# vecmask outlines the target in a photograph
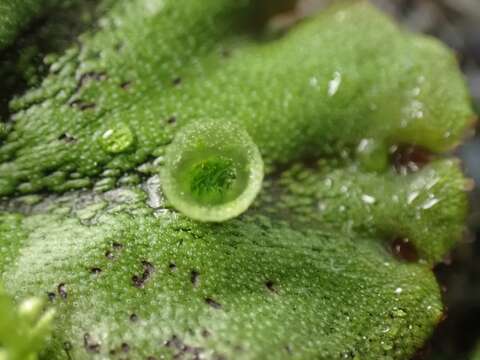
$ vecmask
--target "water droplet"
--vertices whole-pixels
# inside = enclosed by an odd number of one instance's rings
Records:
[[[310,86],[315,87],[319,86],[318,85],[318,79],[315,77],[311,77],[309,81]]]
[[[414,99],[415,100],[410,101],[408,105],[405,107],[403,111],[405,115],[406,115],[408,119],[420,119],[424,117],[424,112],[425,112],[423,103],[419,101]]]
[[[433,196],[432,196],[422,205],[422,209],[427,210],[435,206],[440,200],[437,198]]]
[[[399,287],[395,289],[395,293],[396,295],[400,295],[403,291],[404,290],[400,287]]]
[[[324,182],[325,182],[325,186],[329,189],[333,186],[333,180],[330,178],[326,178]]]
[[[376,201],[376,199],[374,197],[367,194],[363,194],[361,197],[362,201],[365,203],[370,205],[375,203]]]
[[[407,196],[407,204],[411,205],[413,201],[418,197],[419,193],[418,191],[414,191],[410,193]]]
[[[127,125],[121,124],[110,128],[103,133],[100,139],[101,140],[101,144],[105,151],[112,153],[120,153],[125,151],[130,148],[134,142],[135,138],[133,133]]]
[[[324,212],[326,210],[327,206],[325,203],[321,202],[319,202],[318,205],[318,209],[320,212]]]
[[[391,343],[387,343],[382,341],[381,344],[382,344],[382,348],[386,351],[392,350],[393,347]]]
[[[340,73],[337,70],[334,74],[333,79],[329,81],[328,88],[328,94],[330,97],[335,95],[337,92],[340,86],[342,81],[342,77]]]

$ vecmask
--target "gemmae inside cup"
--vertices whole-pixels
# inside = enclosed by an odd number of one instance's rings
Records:
[[[215,120],[200,121],[184,126],[179,132],[167,151],[165,166],[162,172],[162,187],[167,198],[176,209],[191,218],[201,221],[221,222],[237,216],[244,212],[254,200],[261,187],[263,176],[263,162],[259,151],[256,145],[243,127],[229,121]]]

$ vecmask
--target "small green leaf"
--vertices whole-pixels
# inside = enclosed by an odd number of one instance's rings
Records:
[[[36,360],[38,357],[38,352],[45,346],[45,339],[49,336],[54,315],[54,311],[51,309],[44,312],[44,302],[37,298],[30,298],[24,301],[16,308],[4,291],[0,287],[0,359],[11,360]]]

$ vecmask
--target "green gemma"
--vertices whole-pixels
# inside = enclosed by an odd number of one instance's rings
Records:
[[[260,189],[263,177],[263,163],[259,150],[245,129],[239,125],[226,120],[205,120],[189,124],[179,131],[174,141],[167,150],[166,159],[166,165],[162,173],[164,193],[173,206],[187,216],[196,220],[218,222],[227,220],[237,216],[246,210],[254,200]]]

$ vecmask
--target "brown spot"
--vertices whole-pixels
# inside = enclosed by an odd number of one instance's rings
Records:
[[[170,339],[165,342],[165,346],[167,347],[180,349],[181,348],[183,344],[181,340],[179,339],[177,335],[173,335]]]
[[[136,275],[132,276],[132,282],[135,287],[139,288],[143,288],[145,284],[145,283],[151,276],[155,269],[153,265],[150,262],[146,261],[142,261],[143,271],[142,275]]]
[[[125,353],[129,352],[130,348],[128,344],[126,343],[122,343],[121,346],[121,351]]]
[[[121,89],[126,90],[130,89],[130,88],[132,84],[132,82],[130,81],[125,81],[120,84]]]
[[[84,346],[87,352],[95,353],[99,353],[100,351],[100,344],[92,339],[89,333],[85,333],[84,336]]]
[[[200,359],[200,355],[204,349],[199,347],[195,347],[185,344],[177,335],[173,335],[170,339],[165,342],[165,346],[175,351],[176,351],[173,357],[174,359],[178,359],[183,358],[187,354],[193,354],[193,359]]]
[[[74,136],[66,132],[62,134],[58,137],[58,140],[63,141],[68,144],[75,143],[77,140]]]
[[[123,248],[123,244],[116,242],[115,241],[112,245],[113,249],[118,250],[119,250]]]
[[[266,288],[271,292],[276,293],[279,291],[275,288],[275,285],[273,281],[271,280],[269,280],[265,282],[265,284]]]
[[[391,246],[392,251],[395,256],[400,259],[409,262],[415,262],[419,260],[418,253],[414,245],[410,242],[408,238],[397,238],[392,241]]]
[[[201,333],[202,337],[206,338],[210,336],[211,335],[209,331],[207,329],[203,329]]]
[[[102,72],[88,72],[81,75],[78,82],[78,89],[82,87],[88,82],[92,80],[97,81],[103,81],[107,79],[107,77],[106,73]]]
[[[82,111],[93,109],[97,106],[96,105],[95,103],[87,102],[80,100],[75,100],[71,102],[70,102],[69,106],[74,107]]]
[[[119,52],[120,51],[121,51],[124,45],[123,42],[117,42],[114,46],[115,51]]]
[[[62,283],[58,285],[57,289],[59,296],[63,299],[67,299],[67,288],[65,283]]]
[[[221,55],[223,58],[227,58],[231,57],[231,50],[229,49],[223,48],[221,51]]]
[[[221,309],[222,307],[222,305],[216,301],[211,298],[206,298],[205,301],[209,306],[215,309]]]
[[[391,156],[392,162],[395,168],[398,173],[403,175],[415,172],[422,168],[431,161],[433,157],[431,153],[427,150],[418,146],[406,145],[400,145],[392,148],[392,152]]]
[[[71,351],[73,347],[71,343],[72,342],[66,341],[63,344],[63,348],[66,354],[68,360],[72,360],[71,359],[70,351]]]
[[[180,77],[177,77],[173,79],[172,82],[173,85],[178,86],[181,84],[182,80]]]
[[[197,287],[199,285],[200,279],[200,273],[197,271],[192,269],[190,277],[192,285],[195,287]]]
[[[171,116],[167,119],[167,123],[172,125],[176,123],[176,116]]]
[[[94,267],[90,269],[91,274],[97,275],[101,273],[102,271],[102,269],[97,267]]]

